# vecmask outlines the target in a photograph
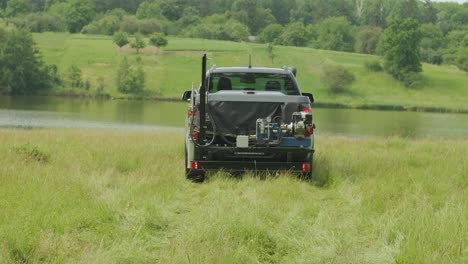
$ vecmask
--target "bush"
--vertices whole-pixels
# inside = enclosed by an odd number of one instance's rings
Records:
[[[358,33],[356,39],[355,49],[357,53],[371,54],[375,54],[382,31],[382,29],[378,27],[363,27]]]
[[[322,72],[320,77],[321,81],[326,87],[329,90],[333,93],[341,93],[345,91],[347,87],[349,87],[355,80],[354,74],[344,67],[345,66],[328,64],[323,66]]]
[[[139,22],[135,17],[131,16],[127,16],[123,18],[123,20],[120,25],[120,31],[126,32],[127,33],[131,35],[135,34],[139,29]]]
[[[149,39],[150,44],[158,48],[166,46],[168,43],[168,42],[163,33],[154,33]]]
[[[54,14],[42,13],[32,13],[22,17],[18,17],[10,20],[10,22],[19,28],[25,28],[32,32],[38,32],[36,33],[47,32],[63,32],[67,30],[67,27],[64,19],[61,17]]]
[[[291,23],[287,25],[286,26],[283,32],[279,38],[278,39],[278,43],[283,45],[292,46],[306,46],[309,40],[308,37],[308,33],[306,29],[302,23],[295,22],[297,23]]]
[[[420,55],[421,53],[421,61],[432,64],[440,65],[443,61],[442,53],[438,50],[428,49],[422,49]]]
[[[148,35],[156,32],[160,32],[163,31],[163,27],[159,21],[155,19],[144,19],[138,21],[138,29],[140,33],[144,35]]]
[[[383,70],[383,68],[382,66],[378,60],[369,60],[364,63],[364,66],[366,70],[374,72],[379,72]]]
[[[112,35],[117,31],[119,30],[120,26],[120,20],[118,16],[111,15],[107,15],[98,20],[96,20],[87,25],[83,28],[81,32],[85,34],[95,34]]]
[[[260,40],[265,43],[276,43],[278,38],[280,37],[283,32],[284,29],[282,25],[276,24],[271,24],[264,28],[260,35]]]
[[[241,23],[233,20],[229,20],[220,24],[213,24],[209,22],[205,22],[197,25],[192,26],[184,30],[182,35],[189,37],[198,38],[225,40],[238,41],[247,40],[249,35],[249,31],[247,27]]]
[[[121,48],[129,43],[128,37],[127,33],[123,32],[117,32],[114,34],[113,41],[119,48]]]
[[[422,81],[422,75],[418,73],[410,72],[406,72],[408,73],[403,74],[401,78],[401,80],[404,86],[412,88],[420,86]]]
[[[138,66],[131,66],[125,56],[119,67],[117,78],[117,86],[119,91],[123,93],[130,94],[139,94],[144,91],[145,81],[145,74],[142,67],[141,58],[137,58],[136,62]]]
[[[82,80],[82,72],[80,68],[75,65],[71,65],[68,70],[67,79],[69,83],[70,86],[74,88],[80,88],[84,86],[84,84]]]

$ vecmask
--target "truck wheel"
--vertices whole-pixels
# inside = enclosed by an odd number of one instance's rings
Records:
[[[200,183],[204,182],[205,178],[205,171],[197,170],[192,170],[188,168],[188,157],[186,147],[185,149],[185,164],[184,162],[185,168],[185,174],[186,178],[196,183]]]
[[[205,172],[203,171],[198,170],[196,171],[188,170],[190,171],[186,174],[186,178],[190,180],[195,183],[200,183],[204,182],[205,178]]]

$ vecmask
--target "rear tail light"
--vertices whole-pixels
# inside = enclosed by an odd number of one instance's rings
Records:
[[[198,170],[199,168],[199,166],[198,161],[191,161],[190,164],[190,169],[194,170]]]
[[[301,112],[304,112],[310,114],[312,113],[312,110],[310,106],[308,105],[302,105],[301,108]]]
[[[311,172],[311,164],[309,163],[303,163],[302,166],[302,171],[303,173],[310,172]]]

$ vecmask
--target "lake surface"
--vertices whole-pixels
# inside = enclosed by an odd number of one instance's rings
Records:
[[[0,127],[29,128],[59,127],[72,128],[94,128],[132,130],[178,130],[182,131],[188,103],[184,102],[141,101],[135,100],[103,100],[72,98],[46,97],[10,97],[0,96]],[[358,137],[363,136],[398,136],[418,138],[430,137],[447,138],[468,138],[468,114],[449,114],[414,112],[385,111],[313,108],[314,121],[317,126],[316,135],[326,134]]]

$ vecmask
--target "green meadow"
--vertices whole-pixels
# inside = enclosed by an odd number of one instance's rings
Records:
[[[63,76],[71,65],[75,65],[82,69],[84,80],[89,80],[92,86],[91,90],[95,89],[99,77],[105,78],[105,92],[115,97],[125,97],[115,88],[115,81],[119,64],[124,56],[128,56],[131,63],[136,63],[136,56],[141,56],[146,76],[146,89],[148,97],[159,98],[180,98],[183,91],[191,89],[192,82],[196,87],[200,83],[201,67],[201,55],[207,52],[209,60],[208,64],[222,66],[248,66],[249,54],[251,54],[253,66],[275,67],[294,66],[298,69],[298,78],[302,91],[311,92],[315,95],[317,102],[324,104],[339,104],[354,107],[384,106],[406,108],[439,108],[468,111],[467,101],[468,97],[468,73],[462,71],[453,66],[439,66],[424,64],[421,85],[415,88],[407,88],[384,72],[370,72],[364,69],[364,62],[379,58],[374,56],[294,47],[274,46],[274,62],[269,58],[265,44],[239,43],[213,40],[189,39],[170,37],[168,46],[159,51],[154,47],[147,47],[137,55],[135,51],[127,46],[120,49],[113,44],[111,37],[58,33],[42,33],[33,35],[46,62],[57,64]],[[356,80],[347,92],[340,94],[332,94],[320,83],[320,74],[322,66],[327,63],[338,63],[350,69],[356,75]],[[66,93],[70,90],[57,90],[56,94]]]
[[[312,182],[303,181],[292,175],[256,175],[248,173],[241,178],[234,178],[223,172],[210,175],[204,184],[194,184],[184,179],[182,132],[130,132],[95,130],[10,130],[0,130],[0,253],[0,263],[468,263],[468,174],[468,140],[407,139],[398,137],[365,139],[324,136],[317,136],[314,170],[315,178]]]

